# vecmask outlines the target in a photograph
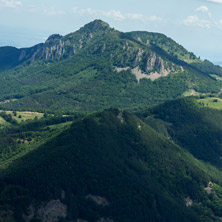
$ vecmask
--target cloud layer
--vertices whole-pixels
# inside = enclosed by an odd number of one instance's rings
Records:
[[[205,0],[208,2],[217,3],[218,4],[222,4],[222,0]]]
[[[48,8],[44,8],[44,10],[43,10],[46,15],[51,16],[57,16],[65,14],[65,12],[61,10],[57,10],[52,7],[53,8],[49,8],[48,10]],[[31,10],[33,10],[32,8]]]
[[[189,16],[184,20],[184,24],[187,26],[191,26],[205,28],[209,28],[207,29],[211,28],[211,22],[207,20],[200,19],[198,16],[194,15],[195,16]]]
[[[13,0],[0,0],[0,6],[5,7],[11,8],[15,8],[22,5],[22,2],[21,1]]]
[[[200,12],[202,14],[188,16],[183,22],[185,24],[183,25],[190,26],[204,28],[210,29],[211,28],[217,28],[221,29],[222,27],[222,19],[216,19],[214,16],[206,6],[201,6],[195,9],[196,12]],[[215,1],[219,2],[220,1],[222,4],[222,0],[208,0],[206,1],[211,1],[211,2]]]
[[[118,10],[111,10],[107,11],[101,10],[96,10],[89,8],[80,8],[76,7],[72,10],[74,14],[77,14],[82,16],[85,15],[91,15],[107,17],[116,20],[123,20],[128,19],[132,20],[149,21],[162,21],[162,18],[152,15],[154,16],[146,16],[142,14],[138,13],[129,13],[125,14]]]
[[[208,7],[206,6],[201,6],[197,8],[196,11],[203,12],[204,13],[209,11]]]

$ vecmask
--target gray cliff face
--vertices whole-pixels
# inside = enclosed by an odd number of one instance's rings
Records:
[[[32,57],[32,62],[33,62],[38,59],[51,60],[53,60],[60,59],[65,52],[65,43],[63,41],[59,40],[53,40],[58,42],[54,43],[56,44],[48,45],[46,44],[43,48],[39,49]]]
[[[19,54],[19,59],[17,60],[22,61],[27,55],[26,50],[22,49],[20,55]]]
[[[73,46],[71,48],[70,44],[71,46],[70,42],[67,41],[67,42],[64,41],[56,35],[56,36],[53,35],[47,39],[45,44],[41,47],[37,48],[37,50],[30,56],[31,62],[35,62],[35,61],[40,59],[47,60],[57,60],[61,59],[64,55],[65,54],[69,54],[67,55],[71,56],[75,54],[75,50]],[[24,51],[23,53],[22,51],[21,56],[25,55]]]
[[[146,71],[144,72],[149,72],[154,70],[155,68],[158,73],[163,74],[166,69],[165,68],[163,59],[155,54],[156,53],[149,53],[147,57],[147,58],[144,69]]]
[[[169,61],[164,61],[159,55],[152,51],[151,50],[142,48],[136,49],[128,44],[127,44],[123,46],[121,50],[121,54],[119,56],[118,52],[114,52],[110,55],[110,59],[114,61],[114,65],[117,67],[129,67],[133,68],[140,67],[141,71],[148,74],[151,73],[155,72],[161,74],[166,74],[166,72],[176,72],[180,70],[180,67],[176,65]]]
[[[68,58],[78,53],[82,49],[88,45],[93,39],[99,35],[102,35],[110,30],[111,30],[110,26],[106,23],[100,20],[96,20],[88,24],[81,28],[77,31],[73,33],[69,34],[64,37],[58,34],[54,34],[48,37],[44,44],[39,44],[30,48],[15,49],[18,51],[18,55],[16,59],[15,63],[21,63],[27,60],[32,63],[38,60],[58,60],[64,58]],[[101,50],[101,54],[105,50],[104,46]]]
[[[33,56],[42,48],[44,44],[41,43],[41,44],[36,45],[30,48],[24,48],[18,49],[19,53],[18,58],[17,56],[17,61],[15,61],[19,64],[20,64],[26,61],[32,60]]]
[[[143,55],[144,51],[144,50],[140,48],[137,53],[133,62],[133,65],[136,66],[140,63],[142,59],[141,56]]]
[[[145,68],[144,66],[145,72],[147,72],[152,71],[156,64],[157,57],[156,54],[152,53],[149,53],[147,56],[147,58],[145,64]]]
[[[50,36],[46,41],[43,47],[38,49],[32,56],[31,58],[31,62],[33,62],[39,59],[50,60],[58,60],[62,58],[68,58],[76,54],[82,49],[86,47],[92,40],[99,36],[104,35],[107,31],[111,30],[108,24],[104,22],[99,20],[95,20],[95,21],[88,24],[81,28],[80,29],[79,31],[75,32],[63,37],[63,36],[56,34]],[[105,45],[104,44],[100,51],[102,53],[103,53],[105,49]]]

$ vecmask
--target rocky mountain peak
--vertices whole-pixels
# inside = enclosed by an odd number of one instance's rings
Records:
[[[93,32],[95,32],[99,30],[105,30],[110,29],[110,28],[109,24],[101,20],[97,19],[87,24],[82,28],[87,29],[88,29]]]
[[[53,34],[49,36],[45,43],[53,43],[59,39],[63,37],[62,36],[58,34]]]

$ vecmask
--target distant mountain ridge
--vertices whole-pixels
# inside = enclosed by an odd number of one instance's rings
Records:
[[[9,68],[16,66],[25,62],[33,62],[39,59],[48,60],[52,60],[61,58],[65,58],[73,55],[77,53],[78,49],[82,48],[92,36],[87,36],[87,30],[94,32],[98,31],[100,29],[105,31],[105,29],[109,29],[109,25],[107,23],[97,20],[92,23],[88,24],[78,31],[73,39],[73,33],[65,36],[64,37],[58,34],[54,34],[50,36],[44,43],[38,44],[30,48],[24,48],[18,49],[14,47],[6,46],[8,47],[0,47],[0,67],[0,71]],[[82,41],[83,37],[86,41],[84,42]],[[85,37],[81,34],[85,33]]]
[[[220,91],[220,82],[209,74],[220,75],[221,68],[209,62],[204,62],[175,42],[162,34],[143,32],[122,33],[112,28],[106,23],[100,20],[95,20],[76,31],[65,36],[61,36],[57,34],[50,36],[44,44],[40,44],[30,48],[19,49],[8,47],[0,47],[0,81],[3,86],[0,90],[0,100],[2,108],[43,110],[47,109],[52,110],[100,110],[111,106],[131,108],[144,106],[146,104],[154,104],[183,95],[184,92],[191,89],[201,93],[216,93]]]
[[[62,36],[58,34],[54,34],[49,37],[44,44],[39,44],[33,47],[29,48],[25,48],[17,49],[14,47],[0,47],[1,63],[1,69],[5,68],[4,67],[3,63],[10,63],[8,62],[10,54],[11,65],[10,68],[22,63],[30,59],[32,63],[38,59],[55,59],[66,58],[74,55],[88,43],[93,36],[93,32],[94,33],[100,30],[107,31],[114,31],[108,24],[100,20],[96,20],[86,25],[77,32]],[[141,32],[134,31],[125,34],[129,36],[147,46],[151,44],[159,47],[165,51],[169,54],[196,67],[196,63],[199,64],[199,68],[207,61],[211,69],[214,69],[215,74],[222,75],[222,68],[215,66],[207,60],[202,61],[196,56],[192,53],[187,51],[185,48],[163,34],[157,33],[145,32]],[[77,33],[80,35],[76,38],[75,38]],[[87,31],[92,33],[85,34]],[[77,41],[72,40],[74,35],[75,40]],[[80,37],[84,32],[85,36],[83,35]],[[202,68],[201,71],[205,71]]]

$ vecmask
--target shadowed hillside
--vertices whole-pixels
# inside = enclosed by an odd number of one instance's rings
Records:
[[[69,128],[28,154],[17,160],[1,173],[1,192],[0,197],[2,218],[6,215],[12,215],[8,218],[15,218],[15,221],[44,221],[45,214],[51,215],[52,219],[61,217],[60,221],[72,221],[80,218],[89,221],[102,221],[102,217],[107,221],[200,221],[202,213],[206,216],[206,221],[216,221],[220,213],[219,206],[215,207],[216,200],[210,198],[204,187],[208,186],[209,181],[213,181],[212,185],[221,189],[217,184],[221,184],[221,172],[197,160],[184,150],[159,134],[132,114],[122,113],[117,110],[109,110],[75,121]],[[55,214],[50,206],[58,206],[60,214]],[[190,206],[188,199],[192,202]]]

